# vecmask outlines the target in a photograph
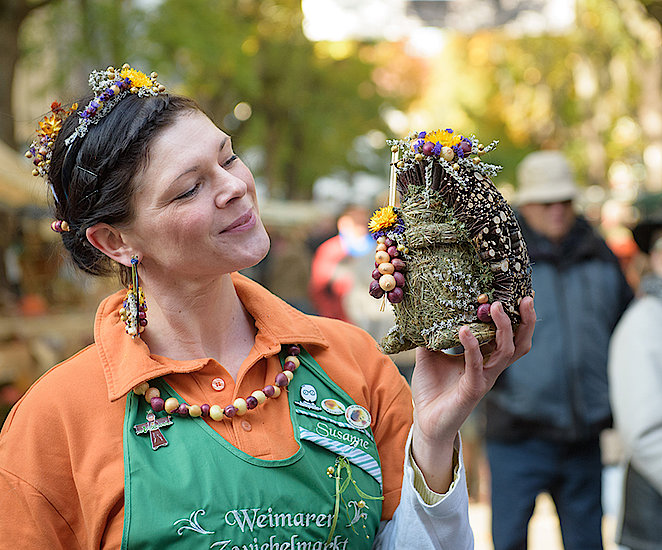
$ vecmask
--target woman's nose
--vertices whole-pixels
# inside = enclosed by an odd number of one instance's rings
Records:
[[[215,201],[217,207],[222,208],[226,207],[231,202],[236,199],[243,197],[247,191],[247,184],[239,177],[229,172],[221,167],[220,166],[216,182]]]

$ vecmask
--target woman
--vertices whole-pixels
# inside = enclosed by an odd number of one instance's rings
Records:
[[[643,550],[658,548],[662,545],[662,426],[662,409],[659,404],[662,390],[662,334],[660,320],[662,313],[662,193],[643,196],[637,204],[645,215],[633,230],[633,236],[642,253],[648,255],[650,270],[641,280],[637,298],[627,309],[616,328],[610,344],[609,372],[610,396],[616,429],[624,445],[626,464],[625,476],[616,541],[631,550]]]
[[[113,263],[134,274],[128,293],[116,293],[101,303],[95,321],[95,343],[47,373],[30,389],[8,417],[0,441],[0,527],[5,543],[23,548],[170,548],[304,549],[330,548],[467,548],[473,545],[467,514],[466,488],[456,435],[461,424],[506,366],[528,351],[536,318],[530,298],[521,303],[523,322],[515,335],[500,303],[491,308],[498,335],[485,360],[470,330],[460,330],[464,358],[418,350],[412,393],[392,363],[363,331],[339,321],[305,316],[236,272],[263,259],[270,243],[259,217],[253,176],[232,150],[231,140],[189,99],[167,95],[157,81],[127,67],[91,73],[94,99],[34,147],[36,172],[46,176],[56,200],[54,225],[77,266],[93,274],[106,273]],[[147,326],[142,304],[143,294],[149,304]],[[56,120],[47,119],[46,130],[59,126]]]

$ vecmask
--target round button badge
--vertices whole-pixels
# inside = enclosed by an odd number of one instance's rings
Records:
[[[324,399],[321,404],[322,408],[328,413],[333,415],[337,415],[337,416],[345,414],[345,405],[338,401],[334,399]]]
[[[221,391],[225,388],[225,383],[223,379],[219,377],[212,379],[211,386],[212,388],[217,391]]]
[[[364,429],[370,426],[371,420],[371,416],[368,410],[361,406],[356,404],[348,406],[345,411],[345,418],[352,427],[359,429]]]
[[[309,384],[305,384],[301,386],[300,391],[301,398],[305,401],[313,403],[317,400],[317,392],[314,386]]]

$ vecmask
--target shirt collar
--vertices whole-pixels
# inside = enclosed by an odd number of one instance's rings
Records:
[[[108,389],[108,396],[111,401],[120,399],[140,383],[159,377],[175,373],[187,373],[200,370],[213,359],[201,358],[184,361],[173,360],[165,357],[150,354],[149,349],[140,337],[133,339],[126,334],[124,322],[119,318],[119,310],[122,306],[125,291],[118,291],[107,298],[99,305],[95,320],[95,341]],[[238,296],[246,309],[254,319],[257,332],[254,349],[262,357],[270,357],[280,352],[281,345],[294,344],[327,348],[329,344],[313,318],[304,314],[280,299],[258,284],[237,273],[233,273],[231,277]]]

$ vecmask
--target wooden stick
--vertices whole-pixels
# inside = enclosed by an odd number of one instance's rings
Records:
[[[399,150],[396,145],[394,151],[392,148],[392,153],[390,167],[389,194],[389,199],[388,206],[396,206],[397,195],[396,192],[396,165],[398,161],[399,154]]]

